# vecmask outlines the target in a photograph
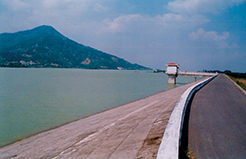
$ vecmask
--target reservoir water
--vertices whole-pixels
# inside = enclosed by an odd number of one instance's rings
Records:
[[[167,84],[168,76],[162,73],[152,73],[145,71],[129,71],[107,70],[94,70],[72,69],[54,69],[32,68],[0,68],[0,147],[1,147],[35,134],[61,125],[90,115],[128,103],[157,93],[182,85],[195,81],[193,77],[178,77],[176,86]]]

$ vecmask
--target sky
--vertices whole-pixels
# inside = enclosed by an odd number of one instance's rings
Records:
[[[151,0],[35,0],[0,0],[0,33],[6,32],[10,33],[34,28],[41,25],[49,25],[53,27],[65,36],[82,44],[122,58],[132,63],[137,63],[155,69],[165,69],[167,63],[174,62],[180,64],[180,70],[187,71],[218,70],[230,70],[236,72],[246,72],[246,0]]]

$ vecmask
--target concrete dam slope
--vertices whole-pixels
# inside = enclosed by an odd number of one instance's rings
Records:
[[[123,159],[127,158],[131,159],[136,158],[156,158],[157,152],[167,124],[173,109],[181,96],[185,90],[199,81],[193,83],[178,87],[137,101],[85,118],[51,130],[33,136],[0,149],[0,159],[13,158],[28,158],[32,159],[43,158],[63,159],[67,158],[92,159],[109,159],[107,158],[116,159]]]
[[[238,159],[246,157],[246,96],[223,74],[221,74],[203,88],[196,93],[191,104],[190,110],[190,114],[188,128],[188,149],[192,156],[198,158],[236,158]]]

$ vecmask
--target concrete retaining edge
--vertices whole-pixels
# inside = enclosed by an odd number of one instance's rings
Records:
[[[184,92],[179,100],[176,105],[171,115],[164,133],[161,144],[158,151],[157,158],[158,159],[178,159],[179,157],[179,153],[180,141],[182,134],[181,134],[183,126],[184,117],[185,117],[186,108],[190,100],[194,93],[200,89],[216,77],[218,75],[213,76],[200,82],[190,87]]]

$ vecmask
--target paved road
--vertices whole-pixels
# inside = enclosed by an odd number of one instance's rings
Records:
[[[41,158],[68,159],[66,158],[91,159],[117,159],[149,158],[147,159],[155,158],[166,126],[169,118],[174,107],[185,90],[195,83],[193,83],[163,92],[147,98],[127,104],[123,106],[100,113],[74,122],[60,127],[31,137],[6,147],[0,148],[0,159],[7,158],[32,158],[34,159]]]
[[[235,158],[239,159],[241,158],[246,159],[246,96],[241,92],[239,90],[226,76],[222,74],[217,77],[211,82],[195,94],[194,98],[191,105],[190,112],[190,116],[188,130],[188,149],[194,157],[199,159],[210,158],[214,159],[217,158]]]

